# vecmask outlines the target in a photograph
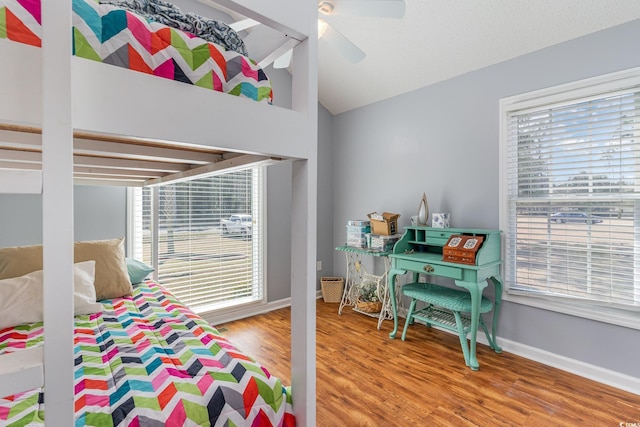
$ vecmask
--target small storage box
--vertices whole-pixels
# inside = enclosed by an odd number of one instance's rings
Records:
[[[357,248],[364,249],[362,248],[367,248],[367,234],[361,233],[347,233],[347,246]]]
[[[392,251],[395,244],[402,236],[401,234],[398,234],[390,236],[371,234],[370,237],[370,248],[377,251],[388,252]]]
[[[347,226],[370,226],[370,221],[368,220],[350,220],[347,222]]]
[[[401,214],[397,214],[385,212],[381,215],[380,215],[375,212],[367,215],[370,219],[371,223],[371,233],[374,234],[390,236],[396,234],[398,229],[397,221],[400,215]]]
[[[476,256],[478,251],[482,245],[485,236],[477,235],[452,235],[443,248],[443,261],[474,265],[476,264]]]
[[[343,291],[343,277],[321,277],[321,288],[323,299],[325,303],[337,303],[341,302]]]
[[[347,239],[346,246],[362,249],[367,248],[367,240],[366,236],[370,231],[370,221],[366,220],[351,220],[347,222],[346,230],[347,232]]]
[[[350,233],[361,233],[365,234],[370,232],[370,227],[369,225],[363,226],[359,226],[347,225],[346,227],[348,235]]]

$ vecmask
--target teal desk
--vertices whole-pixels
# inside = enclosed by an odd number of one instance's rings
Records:
[[[353,306],[353,310],[362,314],[378,318],[377,329],[380,329],[383,319],[393,319],[387,281],[387,276],[390,266],[390,262],[388,256],[391,252],[386,252],[367,249],[356,248],[347,246],[340,246],[335,249],[345,253],[347,266],[345,284],[343,294],[338,312],[340,315],[345,306]],[[365,278],[375,281],[378,285],[377,290],[378,296],[382,304],[382,310],[378,313],[370,313],[359,310],[356,305],[358,287]],[[384,273],[378,276],[367,273],[362,263],[362,256],[370,256],[382,258],[384,261]]]
[[[420,274],[442,277],[453,279],[456,286],[466,289],[470,293],[472,310],[470,314],[469,353],[469,366],[476,371],[479,367],[476,355],[476,340],[479,323],[480,307],[483,291],[491,281],[495,290],[495,297],[491,333],[494,344],[501,303],[502,291],[502,279],[500,275],[501,255],[501,232],[496,230],[417,227],[405,227],[405,233],[395,246],[389,257],[391,264],[388,278],[394,327],[389,338],[395,338],[398,331],[398,318],[396,280],[397,276],[409,273],[413,274],[413,282],[417,282]],[[471,265],[442,261],[443,248],[450,236],[456,234],[482,235],[485,239],[476,255],[476,265]],[[502,349],[495,344],[493,349],[499,353]]]

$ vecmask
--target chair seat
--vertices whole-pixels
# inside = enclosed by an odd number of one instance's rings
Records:
[[[428,283],[412,283],[403,286],[402,291],[403,295],[419,301],[428,303],[454,311],[461,312],[471,312],[471,294],[465,290],[459,290],[436,285]],[[480,313],[485,313],[492,310],[492,302],[488,298],[483,296],[480,305]]]

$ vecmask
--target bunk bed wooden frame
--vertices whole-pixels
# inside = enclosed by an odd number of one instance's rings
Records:
[[[279,108],[71,56],[71,0],[42,2],[42,49],[0,40],[0,55],[3,59],[0,76],[3,81],[0,105],[0,140],[6,145],[0,152],[0,192],[19,193],[41,192],[43,200],[44,321],[46,338],[43,353],[0,356],[0,383],[9,385],[12,392],[47,385],[46,425],[74,425],[73,390],[73,188],[74,183],[104,183],[108,185],[143,185],[152,181],[177,179],[202,172],[258,162],[278,160],[292,161],[292,227],[291,293],[292,315],[291,345],[293,406],[298,426],[315,426],[315,346],[317,159],[317,11],[314,3],[295,0],[215,0],[211,7],[219,6],[279,30],[287,40],[273,57],[295,45],[292,66],[292,109]],[[159,93],[179,103],[199,106],[176,122],[173,112],[156,108],[153,95]],[[240,114],[251,119],[251,126],[243,126],[240,133],[235,125]],[[55,283],[68,283],[64,289],[54,288]],[[95,75],[100,75],[100,85],[95,82]]]

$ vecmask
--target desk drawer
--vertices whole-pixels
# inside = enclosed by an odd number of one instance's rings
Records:
[[[440,230],[426,230],[426,241],[429,245],[440,246],[444,246],[453,234],[460,234],[455,232],[446,230],[446,229]]]
[[[395,267],[399,269],[412,271],[414,272],[430,274],[459,280],[463,278],[463,269],[454,267],[430,263],[429,262],[413,261],[401,259],[395,259]]]

